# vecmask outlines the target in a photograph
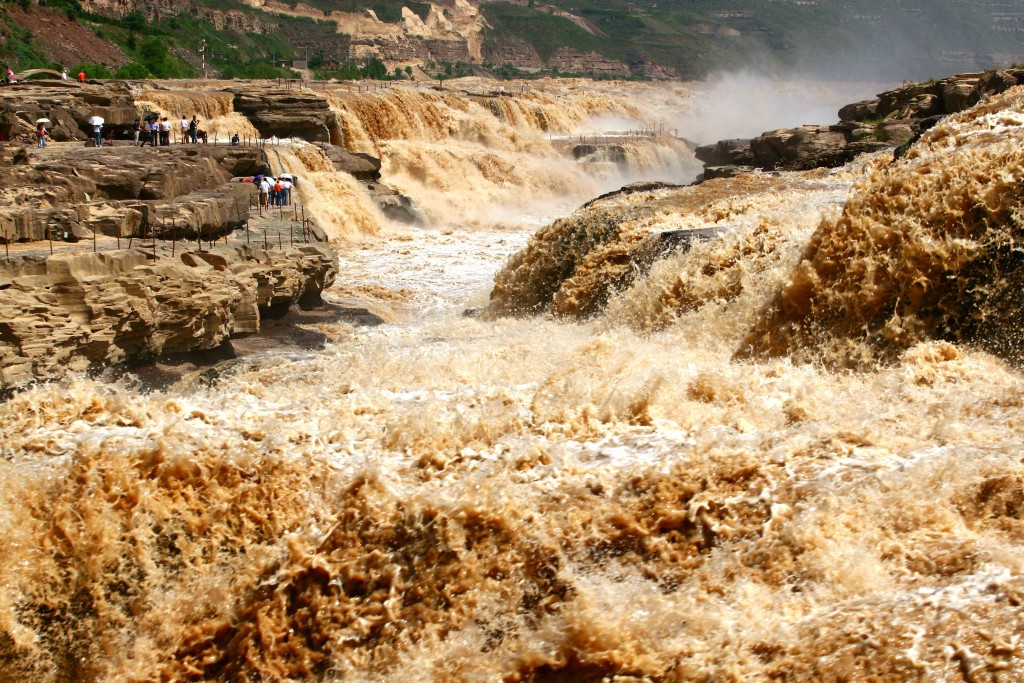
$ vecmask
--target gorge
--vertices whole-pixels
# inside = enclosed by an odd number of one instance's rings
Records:
[[[234,213],[206,208],[207,222],[223,232],[189,280],[226,280],[236,268],[227,250],[285,259],[333,253],[314,288],[329,310],[352,313],[299,322],[324,340],[317,347],[272,348],[196,370],[168,386],[153,386],[133,367],[83,374],[75,364],[60,379],[17,388],[0,405],[0,677],[15,680],[119,680],[591,681],[1012,679],[1024,671],[1021,643],[1024,383],[1019,367],[1020,150],[1024,141],[1024,89],[1007,82],[950,112],[895,161],[891,145],[825,167],[744,169],[689,185],[703,171],[687,129],[701,94],[677,84],[540,81],[505,85],[472,78],[435,87],[345,88],[297,93],[322,104],[264,114],[254,100],[301,98],[262,85],[179,82],[130,87],[131,106],[171,116],[198,113],[212,144],[141,150],[195,186],[142,198],[143,178],[131,198],[95,197],[104,158],[131,161],[140,150],[62,141],[0,169],[24,185],[45,165],[54,187],[5,202],[27,240],[69,203],[80,231],[135,230],[144,216],[200,211],[196,193],[230,196],[256,168],[298,176],[295,196],[326,242],[246,246]],[[161,270],[137,253],[122,257],[121,271]],[[223,146],[234,131],[244,139],[277,133],[265,146]],[[415,212],[409,221],[386,217],[400,196]],[[37,115],[12,108],[11,131]],[[864,100],[878,90],[846,93],[840,104]],[[811,123],[796,112],[779,127]],[[142,298],[117,300],[143,314]]]

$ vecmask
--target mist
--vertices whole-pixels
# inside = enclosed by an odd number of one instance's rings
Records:
[[[838,122],[838,110],[845,104],[871,98],[896,84],[880,82],[844,82],[811,80],[804,78],[785,79],[746,72],[736,72],[715,76],[703,82],[691,84],[694,94],[691,108],[677,113],[672,122],[679,135],[700,144],[708,144],[724,139],[753,137],[767,131],[809,124],[828,125]]]

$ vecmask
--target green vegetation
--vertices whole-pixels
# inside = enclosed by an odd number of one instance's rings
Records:
[[[407,75],[411,76],[411,69],[404,71],[396,67],[394,74],[389,72],[385,64],[378,59],[372,59],[366,65],[359,67],[349,62],[336,69],[330,70],[314,69],[314,77],[320,80],[357,80],[361,79],[380,80],[402,80]],[[323,55],[318,55],[315,59],[318,66],[323,64]],[[313,69],[315,60],[311,58],[309,66]]]
[[[487,39],[499,41],[519,38],[532,45],[542,59],[546,60],[560,47],[570,47],[582,52],[594,52],[614,57],[619,54],[612,41],[604,40],[584,30],[568,19],[539,11],[531,8],[504,2],[485,4],[481,8],[484,16],[492,28],[485,32]]]

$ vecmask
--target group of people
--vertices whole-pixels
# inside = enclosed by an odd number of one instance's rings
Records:
[[[145,121],[141,120],[137,121],[134,127],[134,143],[140,146],[158,146],[170,146],[170,134],[172,125],[167,117],[157,117]],[[205,131],[199,129],[199,121],[194,114],[190,121],[183,114],[180,122],[181,130],[181,142],[197,144],[200,139],[207,144],[208,137]]]
[[[270,178],[258,175],[252,181],[258,183],[260,203],[262,207],[273,206],[288,206],[291,202],[291,192],[293,185],[290,179],[286,177],[282,178]]]

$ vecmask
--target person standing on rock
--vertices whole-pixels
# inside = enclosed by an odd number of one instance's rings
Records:
[[[37,128],[38,144],[38,148],[46,148],[46,138],[47,132],[43,123],[39,123]]]
[[[259,188],[260,197],[259,201],[261,207],[267,207],[271,186],[269,182],[265,177],[260,181]]]
[[[78,74],[78,79],[80,83],[84,84],[86,81],[86,75],[83,69]]]
[[[151,120],[146,123],[147,141],[151,147],[157,146],[158,130],[159,126],[156,120]]]
[[[188,127],[188,131],[190,139],[192,144],[197,144],[198,128],[198,122],[195,114],[189,122]]]
[[[166,116],[160,122],[160,146],[169,146],[170,142],[170,124]]]
[[[94,146],[98,148],[102,146],[102,124],[94,124],[93,130]]]
[[[133,143],[135,146],[139,146],[140,133],[144,130],[144,125],[141,119],[140,119],[135,122],[133,129]]]
[[[279,180],[282,189],[279,198],[280,196],[281,205],[288,206],[291,204],[291,191],[293,186],[290,180],[286,178]]]
[[[180,123],[181,141],[182,145],[188,142],[189,134],[189,122],[184,113],[183,115],[182,113]]]
[[[67,69],[66,67],[62,69],[61,75],[60,77],[62,82],[66,83],[68,79],[68,74]]]

